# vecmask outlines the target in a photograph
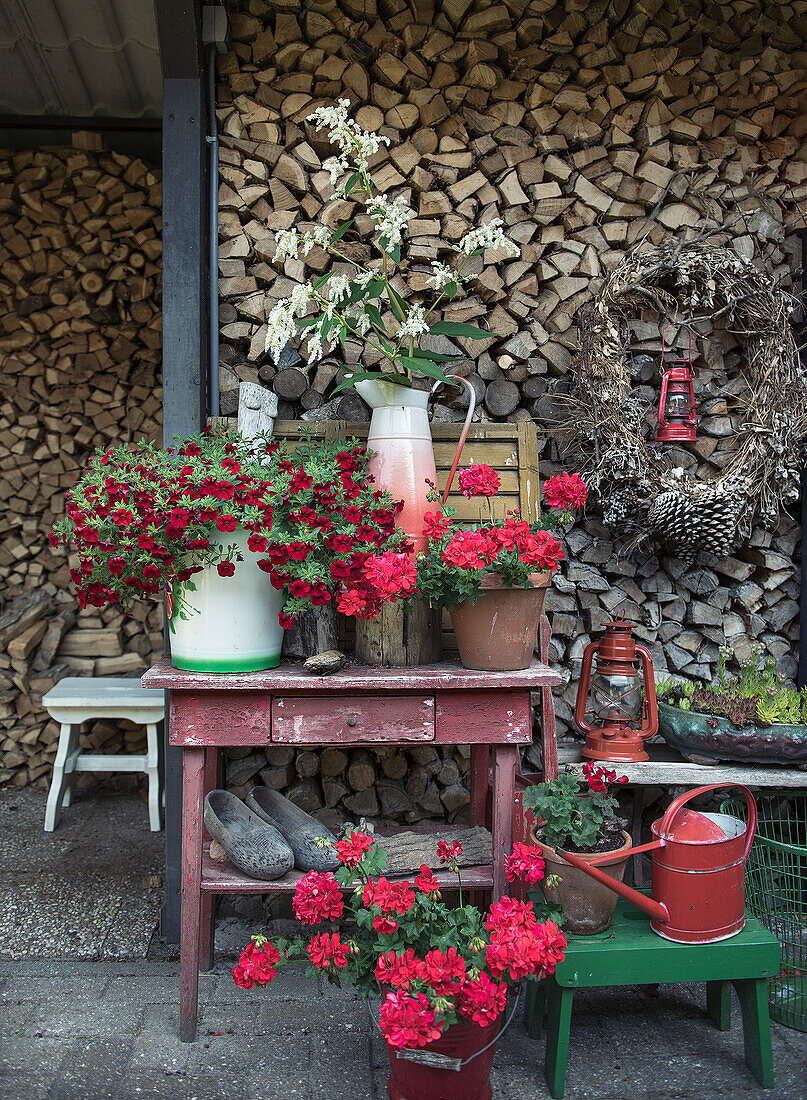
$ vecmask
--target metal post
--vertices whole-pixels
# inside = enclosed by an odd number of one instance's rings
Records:
[[[807,466],[801,472],[801,545],[800,549],[801,559],[800,592],[800,624],[799,657],[797,681],[799,687],[803,687],[807,682]],[[801,230],[802,253],[801,262],[802,272],[802,292],[807,294],[807,229]],[[803,366],[807,369],[807,348],[804,343],[807,338],[807,318],[803,317],[800,327],[800,354]]]
[[[205,138],[206,120],[203,76],[164,78],[163,111],[163,439],[168,447],[177,438],[201,430],[207,413],[208,326],[207,217],[208,158]],[[165,902],[161,917],[161,934],[171,943],[179,941],[180,923],[181,817],[182,791],[182,751],[168,744],[169,721],[166,713],[165,774],[165,832],[166,854]]]

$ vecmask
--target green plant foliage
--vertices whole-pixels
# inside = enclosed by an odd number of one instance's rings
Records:
[[[709,686],[691,682],[677,683],[667,680],[657,685],[657,695],[665,702],[684,710],[728,719],[734,726],[785,724],[807,724],[807,689],[798,690],[788,685],[784,676],[776,673],[774,656],[765,654],[761,646],[757,646],[745,661],[736,661],[738,673],[729,673],[726,666],[733,655],[729,647],[721,647],[715,684]]]
[[[615,772],[589,764],[585,766],[585,787],[574,774],[561,774],[554,781],[540,783],[528,788],[524,795],[524,806],[532,810],[541,821],[540,836],[550,847],[565,849],[571,844],[579,851],[592,851],[606,835],[608,827],[614,823],[618,804],[612,792],[613,784],[625,782],[624,777],[617,779]]]

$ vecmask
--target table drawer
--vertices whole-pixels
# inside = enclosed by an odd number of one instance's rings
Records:
[[[372,698],[365,696],[332,696],[328,697],[294,696],[276,697],[272,699],[271,722],[271,738],[273,742],[298,743],[422,742],[435,740],[435,709],[433,696],[383,696]]]

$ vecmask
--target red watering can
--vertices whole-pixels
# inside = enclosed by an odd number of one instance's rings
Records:
[[[652,850],[652,896],[648,897],[605,874],[594,865],[614,858],[612,853],[585,862],[572,853],[560,851],[562,858],[651,915],[651,928],[661,937],[680,943],[709,943],[732,937],[741,931],[745,922],[744,870],[757,826],[757,807],[750,790],[739,784],[747,805],[747,822],[727,814],[702,813],[682,808],[695,796],[726,785],[716,784],[697,788],[685,793],[672,802],[663,817],[652,824],[653,841],[630,849],[625,855]]]

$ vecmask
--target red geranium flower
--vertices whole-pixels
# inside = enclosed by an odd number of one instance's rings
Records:
[[[425,995],[421,992],[414,996],[404,992],[398,991],[388,993],[380,1009],[380,1028],[388,1045],[394,1049],[415,1048],[423,1047],[440,1037],[443,1024],[437,1019]]]
[[[505,1009],[507,994],[507,984],[493,982],[483,970],[475,981],[466,981],[459,992],[458,1009],[461,1015],[483,1027],[496,1020]]]
[[[398,922],[391,918],[382,914],[378,914],[373,920],[372,927],[381,934],[391,934],[398,930],[399,925]]]
[[[372,848],[374,841],[372,837],[362,831],[351,831],[347,838],[338,842],[334,846],[340,861],[352,871],[363,858],[364,854]]]
[[[293,908],[296,918],[307,924],[317,924],[324,920],[337,920],[343,913],[344,901],[336,879],[331,872],[318,872],[311,870],[299,880],[293,898]]]
[[[513,848],[513,853],[505,858],[505,866],[507,881],[512,882],[523,877],[527,883],[533,884],[543,878],[545,865],[541,850],[539,847],[516,842]]]
[[[543,501],[547,506],[552,508],[576,510],[584,506],[587,500],[587,488],[582,478],[578,474],[570,475],[565,472],[545,480],[543,491]]]
[[[439,894],[440,890],[440,885],[427,865],[423,864],[420,868],[420,876],[415,877],[414,882],[416,887],[424,894]]]
[[[456,863],[463,850],[461,845],[455,841],[450,844],[446,841],[442,841],[437,843],[437,851],[440,862],[445,863]]]
[[[346,967],[350,949],[349,945],[342,943],[338,933],[322,933],[313,937],[306,950],[313,965],[319,969],[337,969]]]
[[[461,493],[467,497],[478,496],[492,497],[499,490],[501,483],[498,474],[486,463],[474,464],[459,472],[459,482]]]
[[[466,973],[466,964],[464,959],[457,951],[455,947],[449,947],[446,953],[436,949],[426,953],[423,970],[423,980],[429,984],[439,995],[454,994],[465,979]]]
[[[390,950],[379,957],[375,969],[375,975],[380,983],[390,985],[394,987],[408,989],[411,982],[423,977],[423,962],[417,958],[413,949],[409,948],[401,956],[396,956],[395,951]]]
[[[423,519],[423,526],[422,533],[427,539],[436,541],[440,539],[446,531],[448,531],[452,525],[452,521],[450,517],[446,517],[437,512],[425,512]]]
[[[274,979],[277,973],[277,964],[280,960],[280,951],[270,943],[266,943],[260,946],[252,942],[240,955],[238,966],[232,969],[235,984],[242,988],[250,989],[256,984],[264,986]]]

